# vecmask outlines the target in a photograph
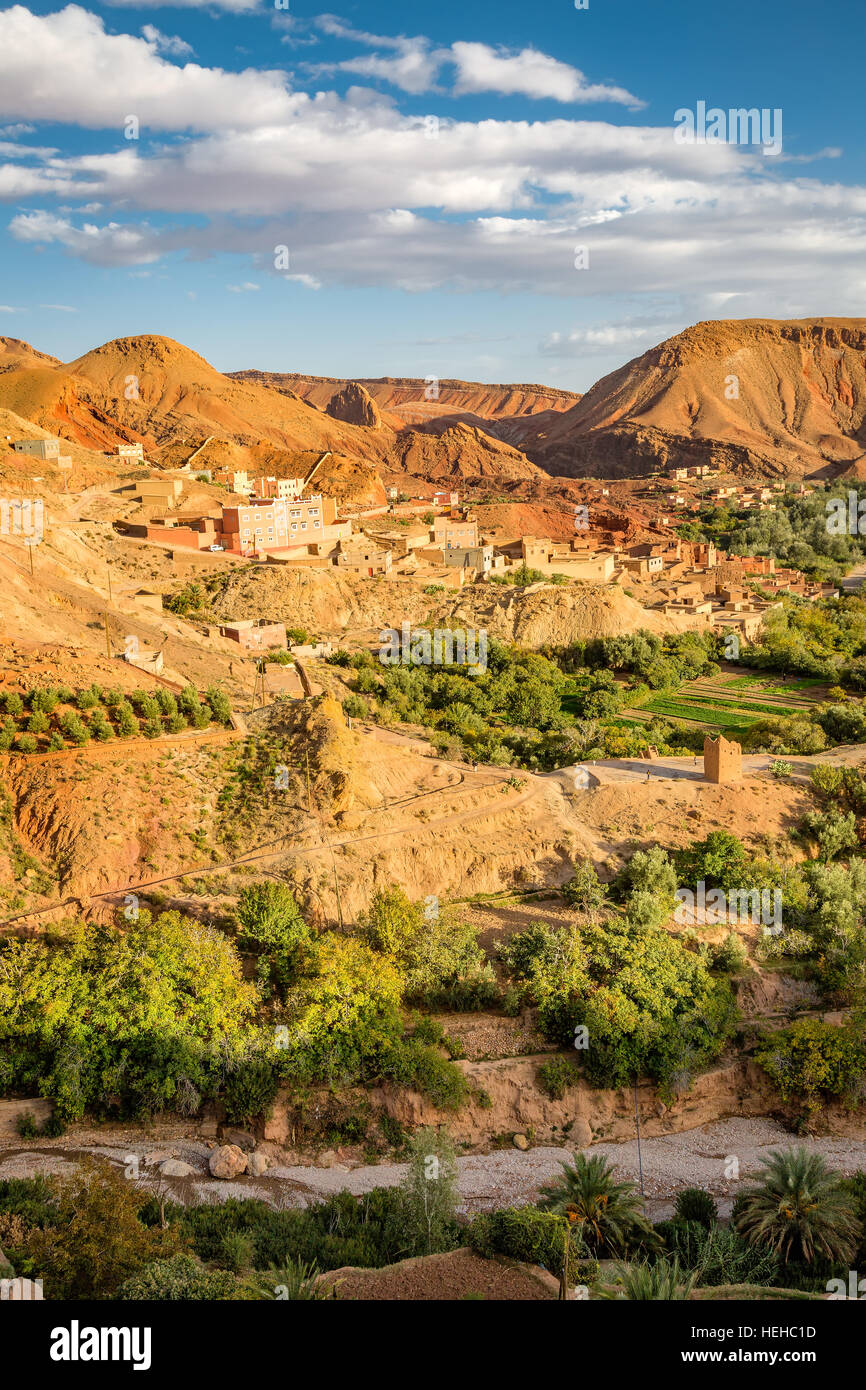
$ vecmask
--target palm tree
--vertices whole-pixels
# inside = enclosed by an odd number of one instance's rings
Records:
[[[616,1268],[616,1286],[599,1291],[603,1299],[623,1299],[633,1301],[682,1301],[688,1299],[695,1284],[696,1274],[682,1270],[675,1256],[671,1261],[662,1258],[654,1263],[643,1261]]]
[[[861,1224],[839,1178],[831,1172],[821,1157],[799,1148],[772,1152],[764,1164],[758,1185],[745,1191],[738,1202],[734,1217],[735,1228],[750,1244],[771,1249],[786,1261],[799,1260],[810,1263],[819,1258],[847,1263],[855,1252],[861,1233]]]
[[[562,1164],[563,1176],[555,1182],[541,1189],[540,1209],[567,1216],[579,1233],[587,1249],[594,1255],[623,1254],[630,1244],[653,1243],[658,1239],[642,1211],[642,1201],[631,1182],[617,1182],[608,1160],[602,1156],[589,1157],[579,1152],[574,1152],[574,1165]]]

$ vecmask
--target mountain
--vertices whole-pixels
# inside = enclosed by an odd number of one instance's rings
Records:
[[[168,338],[152,335],[115,339],[67,364],[26,366],[0,374],[0,405],[89,448],[112,450],[123,440],[142,440],[149,449],[183,439],[196,443],[213,434],[245,445],[263,440],[282,448],[338,451],[378,459],[382,450],[368,445],[363,430],[333,419],[295,397],[268,391],[260,386],[230,380],[192,350]]]
[[[531,458],[551,473],[575,476],[621,477],[645,473],[664,465],[714,464],[723,471],[758,476],[800,476],[832,466],[847,467],[866,451],[866,319],[817,318],[802,321],[740,320],[702,322],[655,347],[597,382],[569,411],[528,421],[520,444]]]
[[[260,375],[228,376],[219,372],[199,354],[172,339],[151,334],[113,340],[65,365],[23,346],[9,348],[10,369],[0,372],[0,407],[85,448],[114,452],[119,442],[139,440],[166,466],[178,466],[195,446],[205,443],[211,464],[232,455],[238,466],[245,466],[237,452],[254,449],[331,454],[345,462],[329,465],[330,473],[372,500],[383,496],[378,471],[403,472],[420,477],[534,477],[538,471],[521,453],[477,428],[446,428],[441,437],[395,428],[381,414],[375,400],[359,382],[326,393],[325,410],[285,388],[265,385]],[[352,470],[359,462],[369,466],[364,476]],[[278,462],[264,460],[272,472]]]
[[[545,386],[520,384],[494,385],[455,379],[375,378],[356,377],[354,383],[363,387],[388,421],[396,427],[434,423],[441,417],[468,418],[473,422],[516,420],[543,411],[565,411],[581,398],[578,394]],[[324,409],[335,392],[350,384],[347,379],[327,378],[291,373],[284,374],[249,370],[229,374],[233,379],[253,381],[292,393]]]

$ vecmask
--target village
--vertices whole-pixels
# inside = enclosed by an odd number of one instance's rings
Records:
[[[426,487],[426,495],[411,496],[391,485],[378,505],[359,506],[328,495],[316,483],[330,455],[297,456],[305,471],[290,476],[196,467],[197,448],[181,468],[148,468],[141,443],[118,445],[116,462],[135,466],[136,474],[113,489],[122,504],[112,525],[119,535],[169,553],[180,575],[246,560],[307,570],[329,570],[366,579],[381,577],[408,582],[432,593],[478,582],[537,584],[579,581],[598,586],[618,585],[671,623],[672,630],[709,629],[748,642],[757,636],[766,615],[788,593],[807,600],[837,596],[833,585],[809,582],[801,573],[764,556],[728,558],[711,543],[683,540],[676,529],[707,505],[744,511],[776,509],[788,486],[798,497],[810,491],[804,483],[752,487],[733,481],[713,486],[709,467],[678,468],[640,483],[629,495],[631,511],[623,517],[611,505],[611,485],[596,485],[587,503],[563,504],[568,538],[508,534],[507,524],[483,528],[474,503],[455,490]],[[240,613],[218,631],[249,651],[286,646],[286,621],[254,621]],[[14,451],[64,467],[60,439],[15,440]],[[224,490],[228,499],[205,510],[190,511],[187,499],[196,482]],[[159,609],[162,596],[143,591],[135,599]]]

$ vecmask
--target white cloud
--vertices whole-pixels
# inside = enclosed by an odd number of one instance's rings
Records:
[[[190,55],[194,52],[192,46],[178,36],[170,36],[163,33],[153,25],[149,24],[142,26],[141,32],[146,42],[158,52],[177,57]]]
[[[220,10],[237,13],[249,13],[261,9],[261,0],[148,0],[148,9],[166,7],[213,11]],[[104,4],[119,8],[142,9],[142,0],[104,0]]]
[[[769,170],[759,154],[728,145],[677,145],[671,128],[569,119],[447,121],[432,139],[421,118],[402,115],[394,99],[360,86],[344,94],[291,92],[285,73],[232,73],[167,62],[145,38],[108,35],[100,19],[75,6],[40,18],[17,6],[0,15],[0,116],[108,126],[103,150],[92,140],[85,155],[15,145],[0,154],[0,199],[34,204],[11,217],[13,237],[103,266],[145,267],[173,255],[201,260],[226,254],[238,257],[233,291],[274,282],[274,246],[288,245],[297,274],[281,277],[312,290],[322,285],[540,293],[584,299],[629,294],[642,303],[688,296],[696,317],[721,304],[726,313],[862,312],[866,307],[866,189]],[[588,89],[578,71],[529,49],[515,55],[483,45],[452,46],[462,56],[461,81],[579,102]],[[552,335],[542,350],[549,355],[578,356],[587,348],[640,345],[641,320]],[[123,117],[137,110],[145,127],[151,113],[162,129],[202,132],[160,144],[120,139]],[[354,37],[399,62],[413,40],[380,38],[327,19],[335,37]],[[590,270],[574,270],[574,247],[590,247]]]
[[[43,310],[47,310],[59,312],[71,313],[75,313],[79,312],[76,307],[62,304],[40,304],[39,308]]]
[[[261,288],[258,284],[251,282],[244,282],[240,284],[228,285],[227,290],[233,293],[243,293],[257,291]]]
[[[517,53],[476,42],[455,42],[450,49],[457,67],[456,93],[494,92],[504,95],[519,95],[568,103],[611,102],[635,108],[645,104],[623,88],[596,83],[589,83],[581,71],[535,49],[526,48]]]
[[[290,119],[294,111],[284,72],[259,70],[234,73],[189,63],[181,68],[159,56],[153,43],[130,35],[106,33],[102,19],[73,4],[53,15],[37,15],[18,4],[0,13],[0,118],[16,118],[122,131],[127,116],[135,114],[144,128],[164,130],[247,128]]]
[[[449,47],[435,47],[427,37],[383,36],[352,28],[334,15],[321,15],[315,23],[328,36],[393,53],[390,58],[377,54],[311,67],[312,73],[345,72],[385,81],[411,94],[436,91],[439,72],[448,65],[456,68],[453,95],[485,92],[570,103],[611,102],[638,108],[645,104],[623,88],[602,83],[589,83],[580,70],[531,47],[518,51],[477,42],[455,42]]]

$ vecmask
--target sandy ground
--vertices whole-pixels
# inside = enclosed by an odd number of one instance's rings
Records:
[[[218,1181],[207,1176],[208,1146],[202,1141],[189,1139],[163,1143],[158,1149],[136,1141],[119,1144],[106,1135],[106,1143],[72,1148],[68,1139],[8,1146],[0,1150],[0,1179],[66,1171],[85,1151],[128,1166],[132,1155],[138,1160],[138,1172],[143,1185],[160,1185],[178,1201],[221,1201],[229,1196],[261,1198],[282,1207],[303,1206],[344,1189],[359,1195],[374,1188],[398,1185],[406,1171],[404,1163],[353,1165],[350,1160],[330,1159],[330,1166],[274,1166],[264,1178]],[[773,1120],[735,1118],[681,1133],[641,1141],[644,1192],[649,1215],[656,1221],[670,1214],[677,1191],[686,1186],[704,1186],[717,1196],[721,1215],[728,1214],[740,1182],[751,1177],[769,1152],[799,1142]],[[534,1201],[540,1187],[559,1175],[560,1163],[571,1159],[569,1148],[541,1146],[523,1152],[509,1148],[458,1159],[461,1208],[467,1213]],[[822,1155],[832,1169],[848,1174],[866,1167],[866,1144],[851,1139],[821,1138],[806,1140],[807,1148]],[[637,1143],[596,1144],[590,1152],[607,1156],[623,1177],[639,1181]],[[182,1158],[197,1169],[197,1176],[183,1180],[159,1179],[156,1166],[168,1157]]]

